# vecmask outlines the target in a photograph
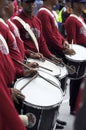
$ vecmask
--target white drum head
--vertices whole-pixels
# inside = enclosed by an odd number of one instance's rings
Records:
[[[68,59],[70,59],[76,62],[78,61],[83,62],[81,61],[86,61],[86,48],[82,46],[74,44],[72,46],[71,44],[70,47],[71,49],[71,45],[73,50],[74,49],[76,53],[75,55],[70,55],[72,56],[66,55],[67,60]]]
[[[53,71],[50,71],[39,67],[38,71],[39,70],[40,70],[44,72],[48,73],[55,76],[59,76],[60,74],[60,67],[51,62],[47,60],[46,60],[43,62],[39,60],[35,59],[29,59],[26,61],[33,62],[37,62],[39,65],[51,70]]]
[[[26,88],[22,89],[22,92],[25,96],[25,101],[29,103],[30,104],[34,105],[38,107],[44,107],[44,108],[56,105],[60,103],[61,103],[63,95],[62,96],[62,92],[60,88],[59,87],[60,87],[60,83],[58,79],[57,79],[53,77],[52,79],[52,76],[47,74],[44,74],[44,77],[49,79],[56,83],[58,87],[57,87],[56,87],[43,79],[39,77],[39,76],[34,79],[26,86],[24,87]],[[17,81],[14,87],[20,90],[29,80],[30,79],[27,78]],[[43,73],[39,73],[42,75],[43,75]]]

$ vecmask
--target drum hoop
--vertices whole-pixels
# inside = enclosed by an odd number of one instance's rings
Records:
[[[60,74],[51,74],[43,70],[40,70],[40,69],[38,71],[42,71],[53,76],[59,77]],[[50,60],[50,59],[46,58],[46,61],[49,61],[50,63],[54,64],[56,67],[57,65]],[[31,58],[28,58],[29,61]],[[36,59],[35,59],[35,62],[36,62]],[[37,61],[39,61],[38,58]],[[58,66],[59,67],[59,66]],[[59,69],[60,69],[60,68]]]
[[[59,77],[57,78],[60,80],[64,78],[68,77],[68,74],[63,75],[65,76]]]
[[[67,72],[67,73],[64,74],[66,75],[61,76],[61,71],[60,74],[58,78],[60,80],[67,77],[68,75],[68,71],[66,67],[65,68]]]
[[[66,55],[65,56],[66,58],[70,60],[76,62],[78,62],[83,63],[81,62],[86,62],[86,59],[82,60],[83,61],[79,60],[74,60],[70,58]],[[84,46],[78,44],[74,44],[74,46],[79,46],[85,48]]]
[[[61,101],[53,105],[45,106],[41,106],[30,103],[27,101],[23,101],[23,103],[30,106],[34,108],[41,109],[45,109],[43,110],[48,109],[54,108],[60,105],[63,99],[63,92],[61,88],[61,83],[59,79],[54,76],[50,75],[53,77],[57,80],[58,80],[59,85],[58,86],[57,88],[59,89],[62,95],[61,97]],[[17,84],[17,83],[24,79],[27,79],[23,77],[24,78],[20,78],[17,82],[16,80],[14,87],[15,85],[15,89]],[[54,87],[56,87],[55,85]]]
[[[59,87],[60,91],[62,91],[61,88],[61,82],[59,81],[59,77],[54,76],[51,74],[49,74],[50,76],[54,77],[57,81],[58,79],[59,84],[58,89]],[[24,79],[25,79],[27,78],[23,77],[21,78],[20,78],[15,82],[14,87],[16,87],[17,83]],[[46,71],[47,75],[48,73]]]
[[[68,59],[68,60],[78,63],[76,62],[83,63],[81,62],[86,62],[86,60],[81,60],[83,61],[79,60],[75,60],[70,58],[65,55],[66,59]]]
[[[23,102],[24,104],[34,108],[46,110],[50,109],[55,108],[58,106],[59,107],[62,102],[63,99],[60,99],[62,100],[58,103],[53,105],[47,106],[41,106],[35,105],[26,101]]]

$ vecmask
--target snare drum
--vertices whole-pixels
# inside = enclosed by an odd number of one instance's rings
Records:
[[[71,56],[67,55],[65,56],[67,60],[67,65],[74,69],[76,72],[72,72],[68,70],[68,74],[69,72],[68,76],[69,78],[74,79],[79,79],[85,76],[86,70],[86,48],[82,46],[74,44],[74,45],[71,47],[75,50],[76,54]]]
[[[27,61],[32,62],[37,62],[39,65],[40,66],[44,67],[48,69],[49,69],[49,70],[44,69],[39,67],[38,71],[41,70],[42,71],[50,74],[57,77],[60,75],[60,67],[56,65],[48,60],[46,60],[43,62],[39,60],[35,59],[32,59],[28,58]],[[51,70],[52,71],[48,71],[50,70]]]
[[[57,87],[51,84],[39,76],[32,80],[29,84],[25,86],[26,87],[22,89],[22,92],[25,96],[26,97],[23,106],[24,104],[23,111],[24,114],[29,112],[33,114],[34,116],[35,121],[34,125],[33,125],[28,129],[35,130],[53,130],[53,129],[55,125],[58,113],[58,110],[63,98],[63,94],[60,87],[60,83],[58,79],[48,74],[41,72],[40,71],[40,75],[44,76],[44,77],[49,79],[56,84],[57,84]],[[15,85],[13,86],[16,88],[20,90],[29,80],[29,78],[24,78],[24,79],[17,81]]]

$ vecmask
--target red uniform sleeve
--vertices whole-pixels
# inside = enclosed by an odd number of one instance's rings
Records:
[[[16,76],[19,77],[23,76],[23,72],[24,72],[23,66],[22,66],[16,62],[16,61],[20,61],[23,62],[23,59],[20,52],[18,46],[17,46],[17,42],[16,39],[14,37],[12,37],[11,32],[10,33],[9,32],[7,34],[8,34],[8,36],[6,40],[8,44],[8,46],[10,51],[10,54],[12,59],[15,59],[15,60],[13,60],[13,62],[15,67],[15,70],[16,70]],[[17,60],[15,61],[15,60]]]
[[[43,33],[41,21],[39,19],[40,29],[40,38],[38,39],[40,52],[46,57],[49,58],[51,58],[51,54],[52,55],[48,48],[47,44],[44,38]]]
[[[72,39],[74,39],[74,43],[76,43],[76,24],[73,19],[72,17],[68,17],[68,18],[65,22],[65,27],[67,35],[67,39],[70,44],[72,43]]]

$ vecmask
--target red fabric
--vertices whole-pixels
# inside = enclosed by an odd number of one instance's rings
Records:
[[[0,109],[0,130],[26,130],[24,126],[24,125],[20,119],[16,110],[14,106],[11,98],[9,94],[8,89],[5,83],[5,80],[3,78],[3,74],[1,68],[1,63],[0,65],[0,104],[1,102]],[[1,57],[1,53],[0,55]]]
[[[14,81],[15,75],[15,68],[13,64],[13,62],[9,54],[9,52],[6,47],[6,46],[2,40],[1,38],[0,40],[0,105],[1,103],[0,108],[0,130],[26,130],[24,126],[24,125],[20,119],[16,110],[13,104],[13,102],[11,98],[11,89],[7,87]]]
[[[23,12],[21,12],[17,15],[27,23],[29,24],[37,39],[39,45],[39,49],[42,54],[46,57],[50,58],[51,56],[51,55],[50,51],[49,51],[44,38],[42,32],[42,26],[40,20],[35,16],[34,15],[31,19],[25,16]],[[26,55],[28,55],[28,53],[27,49],[29,49],[35,52],[37,52],[37,50],[34,43],[33,42],[28,33],[20,23],[21,22],[16,21],[18,20],[13,20],[19,29],[20,35],[22,39],[24,42],[25,47],[26,51]]]
[[[0,60],[1,62],[0,62],[0,65],[1,65],[0,69],[2,69],[2,72],[3,72],[3,76],[7,85],[10,86],[14,80],[15,78],[15,68],[14,68],[13,62],[12,62],[10,55],[7,55],[5,58],[5,54],[4,53],[8,53],[6,52],[4,45],[2,45],[2,42],[0,41],[0,51],[2,51],[3,55],[1,54],[2,56],[0,56]],[[1,49],[4,48],[4,51]],[[1,63],[4,62],[4,65]],[[6,58],[6,57],[8,57]]]
[[[0,31],[3,36],[5,39],[8,45],[10,53],[12,59],[18,60],[22,62],[23,60],[21,56],[21,54],[18,48],[15,37],[13,37],[13,35],[7,26],[5,25],[0,21]],[[13,60],[15,66],[16,72],[16,76],[20,77],[21,76],[23,75],[23,71],[24,71],[22,66]]]
[[[82,23],[78,21],[75,17],[69,16],[66,21],[65,23],[65,27],[67,34],[67,38],[70,44],[71,43],[73,38],[74,42],[74,43],[82,45],[86,45],[86,30],[82,25]]]
[[[55,24],[53,17],[46,11],[44,10],[40,10],[37,15],[40,20],[41,20],[43,28],[43,34],[46,40],[48,47],[52,49],[52,48],[56,50],[59,50],[57,49],[62,50],[63,50],[63,45],[62,44],[65,40],[59,32],[56,25]],[[48,10],[52,13],[53,14],[52,10]]]

